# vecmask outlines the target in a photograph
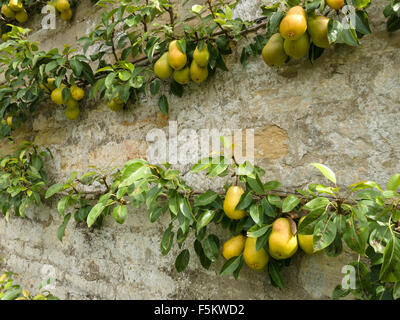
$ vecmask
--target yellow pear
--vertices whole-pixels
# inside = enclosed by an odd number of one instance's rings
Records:
[[[306,32],[307,28],[306,14],[304,10],[301,6],[295,6],[290,9],[282,20],[280,24],[280,32],[283,38],[289,40],[297,40]]]
[[[62,20],[67,21],[71,20],[72,16],[72,11],[71,9],[67,9],[67,10],[61,12],[61,16],[60,14]]]
[[[193,54],[193,60],[201,67],[207,67],[209,60],[210,54],[208,48],[206,44],[204,44],[202,49],[200,51],[197,46]]]
[[[18,12],[23,9],[23,5],[21,1],[22,0],[10,0],[8,6],[12,11],[17,12]]]
[[[16,20],[20,23],[25,23],[28,19],[28,15],[25,9],[23,9],[18,12],[17,12],[15,16]]]
[[[59,105],[64,104],[64,103],[62,95],[62,89],[64,88],[57,88],[53,90],[51,94],[51,99],[55,104]]]
[[[328,48],[330,45],[327,34],[328,32],[328,24],[330,19],[328,17],[322,16],[312,16],[307,19],[308,25],[308,32],[310,35],[315,46],[322,48]]]
[[[240,234],[240,235],[235,236],[226,241],[223,246],[222,254],[227,261],[233,257],[236,257],[240,255],[243,251],[246,239],[246,237]]]
[[[285,52],[284,49],[284,40],[280,34],[276,33],[276,34],[272,35],[265,46],[264,47],[262,51],[262,56],[264,60],[267,65],[272,67],[281,65],[282,64],[286,61],[288,57]]]
[[[284,50],[287,55],[295,59],[299,59],[303,57],[308,54],[310,44],[309,37],[307,33],[305,33],[297,40],[285,40],[284,43]]]
[[[70,9],[70,4],[68,0],[58,0],[56,4],[56,8],[59,12],[63,12]]]
[[[74,109],[79,107],[79,103],[75,100],[71,98],[64,104],[68,107],[67,108],[73,109],[74,107]]]
[[[256,244],[257,238],[252,238],[248,237],[246,240],[243,255],[245,263],[251,268],[257,271],[262,271],[267,266],[269,259],[269,257],[267,253],[264,248],[259,249],[257,252],[256,248]]]
[[[116,111],[120,111],[122,110],[124,106],[124,102],[123,101],[116,98],[115,98],[110,102],[109,101],[108,106],[111,110]]]
[[[269,239],[269,252],[272,257],[279,260],[289,258],[294,255],[297,250],[298,246],[297,237],[292,233],[289,220],[288,218],[279,218],[274,221],[272,226],[272,230]]]
[[[168,63],[168,52],[165,52],[156,62],[154,65],[154,72],[158,78],[159,77],[161,79],[165,79],[169,78],[172,74],[173,73],[173,69],[171,67]]]
[[[70,90],[72,98],[77,101],[80,101],[84,96],[84,90],[79,87],[74,85],[75,86],[71,86]]]
[[[168,62],[171,67],[176,70],[179,70],[185,67],[187,60],[187,55],[182,52],[179,48],[177,44],[177,40],[173,40],[169,45],[168,56]]]
[[[8,116],[10,117],[7,117],[6,123],[7,121],[8,126],[12,128],[13,121],[13,117],[12,116]]]
[[[175,81],[183,85],[184,85],[190,82],[190,72],[189,67],[185,67],[184,69],[179,70],[175,70],[173,73],[173,77]]]
[[[3,42],[7,42],[10,38],[8,34],[7,33],[3,33],[5,34],[2,34],[1,38]]]
[[[326,4],[331,8],[335,10],[337,10],[341,9],[344,5],[344,0],[326,0]]]
[[[190,76],[193,81],[197,83],[200,83],[207,79],[208,75],[208,68],[206,67],[200,67],[195,60],[193,60],[190,67]]]
[[[307,254],[311,254],[315,253],[313,246],[313,235],[303,235],[299,233],[298,234],[298,239],[299,245],[303,251],[307,253]],[[303,216],[299,221],[298,226],[300,226],[300,225],[305,218],[307,216]]]
[[[79,107],[67,107],[65,111],[65,113],[66,117],[70,120],[74,120],[78,118],[80,114],[80,110]]]
[[[237,210],[235,209],[240,200],[241,197],[244,192],[244,190],[239,186],[231,186],[227,191],[226,195],[224,200],[223,207],[225,213],[230,219],[237,220],[242,219],[246,215],[244,210]]]
[[[6,4],[3,4],[1,8],[1,12],[6,18],[10,18],[10,19],[15,17],[15,12],[10,9]]]

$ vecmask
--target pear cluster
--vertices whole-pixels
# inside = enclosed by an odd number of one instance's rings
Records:
[[[9,19],[14,19],[18,21],[20,23],[25,23],[28,19],[28,14],[23,5],[21,0],[9,0],[8,4],[3,4],[1,8],[1,12],[3,16]],[[9,39],[3,39],[3,36],[2,38],[3,41],[7,41]]]
[[[62,95],[63,89],[67,87],[62,83],[58,89],[55,85],[55,78],[48,78],[46,83],[40,85],[42,89],[46,92],[50,94],[51,100],[57,105],[65,105],[66,107],[65,113],[66,117],[70,120],[74,120],[78,118],[80,114],[79,101],[83,99],[85,94],[83,89],[75,85],[74,85],[69,88],[70,96],[68,100],[64,102],[63,93]]]
[[[326,16],[313,14],[308,16],[302,6],[295,6],[290,9],[282,20],[279,27],[279,32],[272,35],[262,50],[262,57],[267,65],[273,67],[279,66],[288,61],[289,58],[300,59],[308,54],[311,42],[316,46],[322,48],[328,48],[330,45],[328,38],[328,24],[330,19]],[[326,2],[331,8],[337,10],[343,7],[345,0],[330,0]]]
[[[200,83],[207,79],[208,75],[208,65],[210,54],[207,46],[205,43],[201,48],[197,46],[194,52],[192,61],[189,63],[187,54],[182,52],[178,45],[177,40],[174,40],[169,43],[168,51],[161,55],[154,65],[154,71],[157,77],[161,79],[166,79],[171,77],[178,83],[182,85],[188,84],[191,80],[197,83]]]
[[[287,259],[293,256],[297,252],[299,245],[302,250],[308,254],[312,254],[316,253],[313,244],[313,235],[304,235],[293,233],[290,219],[285,217],[280,217],[273,222],[270,234],[268,240],[268,251],[265,247],[258,250],[256,249],[257,238],[249,237],[240,234],[229,239],[223,244],[222,254],[226,260],[236,257],[242,254],[245,262],[249,267],[257,271],[262,271],[266,269],[269,261],[269,257],[279,260]],[[240,186],[231,186],[226,193],[223,205],[224,211],[227,217],[233,220],[240,220],[246,216],[245,210],[235,210],[244,191]],[[302,217],[298,223],[299,226],[306,217]]]
[[[68,0],[57,0],[55,6],[56,9],[60,14],[62,20],[67,21],[71,20],[72,16],[72,11],[70,7],[70,4]]]

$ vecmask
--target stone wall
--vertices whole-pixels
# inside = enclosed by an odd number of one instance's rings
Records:
[[[182,99],[169,95],[170,115],[165,117],[158,110],[156,98],[146,97],[125,112],[113,113],[101,102],[87,102],[82,110],[80,119],[74,122],[66,120],[63,109],[47,103],[23,129],[15,133],[18,140],[35,136],[39,145],[49,147],[55,157],[48,165],[52,181],[61,181],[73,171],[86,172],[92,164],[101,167],[117,166],[132,158],[145,157],[149,144],[145,138],[150,129],[159,128],[168,132],[169,121],[177,121],[178,129],[255,129],[256,162],[266,170],[266,179],[281,180],[284,188],[292,190],[323,179],[309,163],[322,162],[332,168],[337,174],[340,186],[364,179],[385,183],[392,174],[400,171],[400,133],[398,129],[400,100],[400,33],[389,35],[385,30],[385,20],[382,13],[386,0],[374,1],[368,10],[373,34],[363,38],[361,47],[355,48],[339,45],[326,51],[313,66],[307,60],[293,61],[277,70],[267,67],[261,58],[251,59],[247,67],[243,69],[239,62],[242,43],[227,60],[228,72],[221,72],[201,85],[189,84]],[[18,279],[30,289],[38,289],[44,266],[51,266],[55,270],[56,286],[52,291],[62,299],[139,299],[154,298],[191,299],[295,299],[330,298],[333,287],[341,282],[343,266],[354,257],[346,253],[337,258],[329,258],[322,254],[311,257],[300,254],[296,255],[293,264],[283,272],[287,287],[284,291],[274,288],[265,273],[255,273],[245,266],[238,280],[217,275],[223,263],[222,259],[208,270],[202,269],[195,256],[185,272],[178,274],[173,267],[176,248],[166,257],[160,256],[159,245],[167,221],[163,219],[153,224],[149,223],[145,210],[131,210],[125,225],[118,225],[109,219],[101,230],[90,231],[84,226],[69,225],[62,243],[56,239],[56,229],[62,221],[56,210],[56,202],[47,202],[44,206],[29,212],[29,219],[11,218],[9,224],[0,218],[0,270],[9,269],[21,274]],[[43,49],[70,44],[93,28],[101,12],[93,7],[89,0],[82,0],[71,24],[57,20],[57,29],[53,31],[37,31],[31,36],[40,42]],[[200,191],[210,187],[220,191],[226,179],[208,180],[205,176],[186,173],[185,178]],[[259,15],[256,1],[244,0],[235,13],[249,19]],[[40,19],[40,15],[29,22],[33,30],[38,30]],[[183,15],[196,1],[190,1],[179,13]],[[9,147],[2,142],[2,153],[8,152]],[[216,230],[226,240],[229,234]],[[189,166],[182,165],[180,169],[186,172]]]

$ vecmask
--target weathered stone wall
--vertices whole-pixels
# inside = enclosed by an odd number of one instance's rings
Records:
[[[336,172],[341,185],[367,179],[383,183],[394,173],[400,171],[400,133],[398,129],[400,100],[400,33],[387,35],[382,11],[386,1],[374,1],[369,10],[373,34],[363,38],[361,47],[354,48],[338,45],[330,49],[313,65],[305,60],[294,61],[276,70],[267,67],[261,58],[251,60],[245,69],[239,63],[242,42],[227,61],[230,72],[217,72],[216,76],[201,85],[189,84],[183,98],[169,97],[170,113],[168,117],[159,113],[156,99],[144,98],[126,111],[118,113],[111,112],[102,102],[87,102],[81,112],[80,120],[73,122],[66,120],[63,108],[47,104],[34,116],[34,120],[16,134],[19,139],[36,136],[38,144],[51,148],[54,158],[48,165],[53,181],[59,181],[75,170],[82,172],[89,170],[89,166],[107,167],[122,164],[129,159],[146,156],[147,147],[146,136],[150,129],[159,128],[168,132],[168,121],[176,121],[180,129],[255,129],[256,163],[266,169],[266,178],[280,180],[284,187],[291,190],[323,178],[308,164],[318,161],[329,166]],[[193,258],[186,272],[177,274],[173,266],[176,249],[164,258],[159,251],[159,243],[167,221],[163,219],[153,224],[149,223],[145,210],[130,210],[127,222],[119,226],[110,219],[101,230],[88,231],[84,226],[69,226],[62,244],[56,238],[56,231],[61,219],[57,212],[55,202],[48,202],[44,206],[29,213],[30,219],[11,218],[9,224],[0,218],[0,270],[9,269],[20,273],[20,281],[29,288],[38,288],[44,265],[51,265],[55,269],[56,287],[53,291],[59,298],[74,299],[80,298],[131,299],[159,298],[282,299],[329,298],[334,287],[342,280],[341,268],[354,257],[346,253],[338,258],[328,258],[323,254],[312,257],[297,254],[292,265],[283,273],[288,289],[281,291],[272,287],[266,274],[253,272],[245,266],[238,281],[218,275],[223,259],[207,271]],[[56,31],[37,31],[32,36],[42,43],[43,49],[75,43],[76,39],[90,31],[99,17],[100,9],[94,9],[89,0],[82,0],[79,6],[72,25],[59,20]],[[209,180],[204,176],[187,173],[185,178],[196,188],[221,190],[226,179]],[[249,19],[258,16],[257,1],[245,0],[238,8],[236,14]],[[31,22],[31,28],[37,30],[41,17],[35,17]],[[196,2],[190,1],[182,10],[182,14]],[[229,234],[217,231],[225,240]],[[6,153],[9,148],[3,143],[2,151]],[[185,172],[190,166],[180,166]]]

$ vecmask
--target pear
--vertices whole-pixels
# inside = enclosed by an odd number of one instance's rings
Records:
[[[327,34],[328,30],[328,24],[330,19],[327,17],[317,15],[319,16],[312,16],[307,19],[308,25],[308,32],[310,35],[315,46],[322,48],[328,48],[330,45]]]
[[[244,248],[246,237],[240,234],[240,235],[235,236],[226,241],[223,246],[222,254],[226,260],[239,256],[242,252]]]
[[[202,49],[200,51],[197,46],[193,54],[193,60],[201,67],[207,67],[209,60],[210,54],[208,48],[206,44],[204,44]]]
[[[284,50],[287,55],[295,59],[299,59],[303,57],[308,54],[310,43],[309,37],[307,33],[305,33],[297,40],[284,40]]]
[[[124,105],[124,101],[117,98],[119,96],[117,95],[112,101],[108,103],[108,106],[111,110],[116,111],[121,111],[123,109]]]
[[[276,33],[277,34],[272,35],[265,46],[264,47],[262,51],[262,56],[266,64],[272,67],[274,66],[278,66],[284,63],[287,59],[288,58],[284,50],[284,40],[280,34]]]
[[[267,253],[264,248],[259,249],[257,252],[256,248],[256,244],[257,238],[250,238],[249,236],[246,240],[244,249],[243,254],[244,260],[249,267],[257,271],[261,271],[267,266],[269,259],[269,257]]]
[[[15,12],[10,9],[6,4],[3,4],[1,8],[1,13],[7,18],[14,18],[15,16]]]
[[[10,0],[8,4],[8,6],[12,11],[17,12],[18,12],[23,9],[23,5],[21,1],[22,0]]]
[[[177,44],[177,40],[173,40],[169,45],[168,56],[168,62],[171,67],[176,70],[179,70],[185,67],[187,61],[187,57],[179,48]]]
[[[237,210],[235,209],[240,200],[241,197],[244,192],[244,190],[239,186],[231,186],[227,191],[226,195],[224,200],[223,207],[225,213],[230,219],[237,220],[242,219],[246,215],[244,210]]]
[[[295,6],[290,9],[282,20],[280,24],[280,32],[283,38],[287,40],[297,40],[305,33],[307,29],[307,25],[306,14],[304,10],[301,6]]]
[[[61,12],[61,16],[60,14],[62,20],[67,21],[71,20],[72,16],[72,11],[71,9],[67,9],[67,10]]]
[[[70,8],[70,4],[68,0],[58,0],[56,4],[56,8],[59,12],[63,12],[69,10]]]
[[[25,9],[23,9],[18,12],[17,12],[15,16],[16,20],[20,23],[25,23],[28,19],[28,15]]]
[[[272,230],[269,239],[269,252],[272,257],[279,260],[289,258],[294,255],[298,248],[298,244],[296,235],[293,235],[291,230],[290,223],[288,218],[279,218],[274,221],[272,226]]]
[[[72,98],[70,98],[65,104],[68,110],[68,108],[70,109],[74,109],[79,108],[79,103],[75,100]]]
[[[166,79],[170,77],[172,75],[173,71],[173,70],[168,63],[168,52],[165,52],[156,62],[154,65],[154,72],[158,78],[159,77],[161,79]]]
[[[71,86],[70,90],[72,98],[77,101],[81,101],[79,100],[83,99],[84,95],[85,94],[83,89],[79,87],[74,85],[75,86]]]
[[[315,253],[313,245],[313,235],[306,235],[298,234],[298,239],[299,245],[303,251],[307,253],[307,254],[311,254]],[[303,216],[299,221],[298,226],[300,226],[300,225],[305,218],[307,216]]]
[[[197,83],[200,83],[204,81],[208,76],[208,68],[206,67],[200,67],[195,60],[193,60],[190,67],[190,76],[193,81]]]
[[[51,93],[51,99],[55,104],[59,105],[64,104],[64,101],[62,96],[62,92],[63,88],[55,88]]]
[[[70,120],[74,120],[78,118],[80,114],[80,110],[79,107],[67,107],[65,111],[65,113],[66,117]]]
[[[331,8],[335,10],[337,10],[341,9],[344,5],[344,0],[326,0],[326,4]]]
[[[175,70],[173,73],[173,77],[175,81],[183,85],[184,85],[190,82],[190,72],[189,67],[185,67],[184,69],[179,70]]]

